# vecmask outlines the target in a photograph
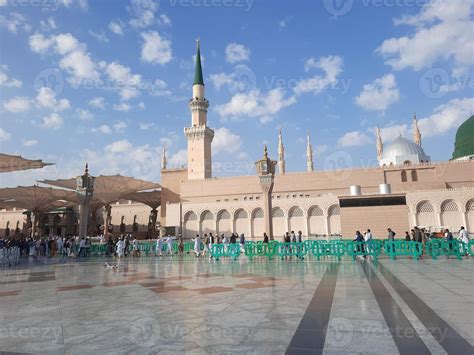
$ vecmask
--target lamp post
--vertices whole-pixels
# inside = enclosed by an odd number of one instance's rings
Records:
[[[77,195],[80,201],[80,211],[79,234],[79,238],[86,237],[87,235],[87,230],[89,210],[89,204],[93,194],[94,180],[96,179],[88,174],[88,165],[86,162],[85,170],[84,174],[76,178],[77,185],[76,190]]]
[[[265,144],[264,149],[264,157],[256,162],[255,163],[258,176],[260,181],[260,185],[262,189],[264,204],[264,212],[265,226],[266,232],[271,240],[273,240],[272,208],[272,200],[271,196],[273,191],[274,181],[275,169],[277,162],[270,159],[268,156],[267,146]]]

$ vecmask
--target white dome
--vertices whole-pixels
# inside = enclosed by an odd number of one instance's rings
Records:
[[[424,151],[421,146],[409,140],[399,136],[383,151],[380,161],[380,165],[400,165],[404,164],[408,162],[414,164],[430,161],[430,157],[426,155]]]

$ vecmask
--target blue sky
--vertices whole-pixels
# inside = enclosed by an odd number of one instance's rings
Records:
[[[306,170],[306,131],[310,133],[314,151],[315,169],[375,165],[376,159],[374,127],[380,125],[385,146],[400,134],[411,139],[412,114],[417,113],[425,151],[434,161],[450,159],[456,129],[473,111],[472,3],[468,1],[350,0],[297,1],[225,0],[108,1],[104,0],[0,0],[0,116],[0,151],[57,163],[54,167],[2,176],[1,185],[32,184],[36,179],[69,177],[81,173],[86,160],[94,174],[118,173],[159,181],[161,147],[167,145],[169,166],[180,166],[186,162],[186,144],[182,128],[191,121],[187,101],[191,95],[196,37],[200,37],[207,97],[210,102],[208,124],[217,131],[213,146],[214,176],[254,174],[253,162],[261,156],[263,143],[268,143],[271,157],[276,158],[278,128],[282,128],[288,172]]]

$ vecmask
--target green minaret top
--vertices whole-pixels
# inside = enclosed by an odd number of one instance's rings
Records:
[[[200,49],[200,42],[198,38],[197,40],[197,52],[196,57],[195,70],[194,81],[193,85],[198,85],[196,84],[204,85],[202,70],[201,62]]]

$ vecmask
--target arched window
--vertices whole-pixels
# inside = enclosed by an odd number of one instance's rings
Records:
[[[275,207],[274,209],[273,207],[272,213],[272,217],[284,217],[284,211],[280,208],[279,207]]]
[[[201,219],[202,221],[207,220],[213,220],[214,217],[211,211],[207,210],[205,211],[201,214]]]
[[[262,218],[264,217],[264,213],[262,209],[260,208],[255,209],[252,213],[252,218]]]
[[[235,212],[235,217],[236,221],[238,219],[244,219],[248,218],[247,212],[245,210],[241,209],[240,209]]]
[[[289,217],[302,217],[304,214],[301,208],[300,208],[296,206],[292,208],[291,208],[289,212]]]
[[[323,210],[318,206],[313,206],[309,209],[308,214],[310,217],[315,216],[323,216]]]
[[[406,160],[406,162],[405,160],[403,164],[406,165],[411,165],[412,164],[410,160]]]
[[[416,170],[412,170],[411,173],[411,180],[414,182],[418,181],[417,172]]]
[[[401,181],[403,182],[407,182],[407,175],[406,171],[402,171],[401,174]]]
[[[185,222],[190,221],[195,221],[197,220],[197,216],[193,211],[189,211],[185,214],[184,219]]]
[[[218,212],[217,216],[217,220],[226,220],[230,219],[230,213],[226,210],[222,210]]]

